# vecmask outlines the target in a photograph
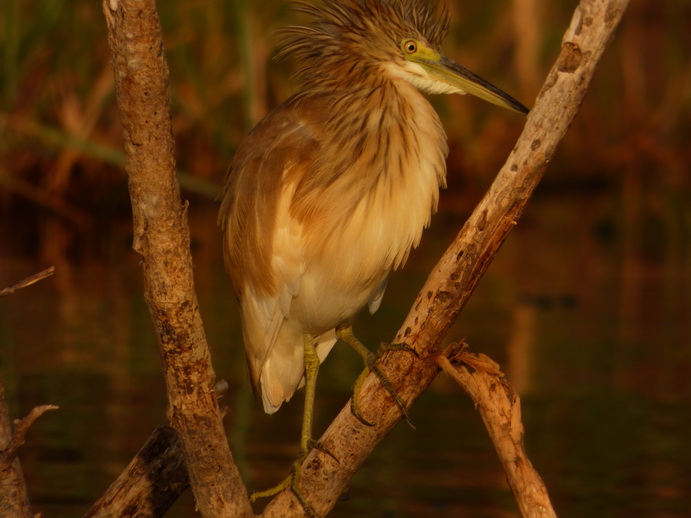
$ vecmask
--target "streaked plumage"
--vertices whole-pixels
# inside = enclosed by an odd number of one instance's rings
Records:
[[[518,111],[525,110],[520,103],[438,54],[449,24],[447,15],[423,0],[325,0],[322,7],[301,3],[299,9],[316,20],[308,26],[287,28],[284,51],[297,59],[302,90],[279,106],[254,128],[236,152],[224,189],[219,221],[223,229],[225,258],[242,310],[244,339],[253,386],[261,395],[266,412],[273,413],[296,392],[304,376],[303,358],[305,333],[317,342],[317,353],[322,361],[336,342],[335,330],[366,305],[372,313],[379,307],[389,272],[402,266],[436,209],[439,189],[445,185],[446,136],[436,113],[421,92],[432,93],[464,93],[463,89],[440,74],[460,75],[475,94]]]

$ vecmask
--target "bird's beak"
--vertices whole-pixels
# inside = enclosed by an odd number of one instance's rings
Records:
[[[525,114],[529,112],[528,108],[506,93],[480,77],[445,56],[440,56],[438,63],[428,63],[428,71],[439,80],[447,83],[451,86],[459,89],[491,103]]]
[[[442,82],[464,93],[469,93],[477,97],[494,104],[526,115],[530,111],[525,106],[509,95],[485,80],[445,56],[433,53],[437,55],[425,56],[428,58],[416,60],[427,72],[432,79]]]

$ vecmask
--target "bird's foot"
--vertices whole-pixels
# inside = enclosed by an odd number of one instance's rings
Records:
[[[419,354],[414,348],[403,342],[397,343],[381,342],[379,348],[377,352],[377,357],[381,356],[384,353],[390,351],[402,351],[412,353],[416,358],[420,358]]]
[[[306,454],[301,456],[292,464],[290,474],[283,480],[275,486],[265,490],[252,492],[249,499],[253,503],[260,498],[268,498],[274,496],[288,488],[290,488],[304,510],[307,516],[311,518],[317,518],[316,512],[312,507],[305,499],[300,492],[298,486],[300,473]]]
[[[406,406],[387,378],[376,364],[377,360],[382,353],[391,350],[402,350],[412,352],[417,355],[416,351],[405,344],[392,344],[382,343],[377,355],[367,351],[363,358],[365,362],[365,367],[355,382],[353,389],[353,396],[351,400],[351,411],[357,419],[367,426],[374,426],[375,423],[368,420],[364,417],[357,403],[360,390],[363,383],[369,372],[373,372],[377,377],[382,385],[393,398],[402,415],[409,425],[414,429],[416,429],[409,416]]]
[[[303,461],[312,449],[315,449],[331,457],[335,462],[340,464],[339,459],[318,440],[310,439],[308,443],[308,448],[306,453],[302,454],[302,452],[298,460],[302,459]]]
[[[291,474],[278,484],[268,489],[261,491],[255,491],[251,492],[250,496],[250,500],[253,504],[256,501],[261,498],[268,498],[274,496],[282,491],[287,488],[291,484],[293,476],[293,471],[291,468]]]
[[[276,486],[263,491],[251,492],[250,499],[253,503],[258,499],[272,497],[289,487],[302,506],[306,514],[311,518],[317,518],[317,513],[305,499],[299,491],[299,480],[303,464],[312,449],[316,449],[328,455],[338,462],[338,460],[331,451],[328,450],[321,442],[310,439],[306,448],[302,449],[299,456],[292,465],[290,474]]]
[[[354,336],[351,325],[343,325],[336,330],[338,336],[352,348],[362,357],[366,367],[356,380],[353,390],[353,396],[351,400],[351,410],[354,416],[365,425],[374,427],[374,423],[366,419],[361,412],[357,403],[359,393],[363,382],[369,372],[373,372],[379,379],[382,385],[390,394],[399,408],[403,416],[411,427],[414,428],[408,414],[407,409],[400,397],[393,388],[388,378],[384,375],[376,364],[378,357],[383,353],[390,350],[407,351],[419,356],[416,351],[405,343],[381,343],[377,356],[372,353]]]

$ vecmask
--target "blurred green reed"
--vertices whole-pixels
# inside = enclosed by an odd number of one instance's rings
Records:
[[[18,177],[80,206],[85,191],[96,197],[110,192],[90,189],[90,185],[123,182],[121,170],[123,158],[101,2],[69,2],[65,0],[5,0],[0,13],[0,53],[2,61],[0,84],[0,176]],[[273,61],[278,42],[277,28],[301,21],[285,0],[204,0],[168,1],[158,2],[170,68],[178,163],[185,188],[213,197],[241,138],[260,118],[294,91],[290,62]],[[590,181],[617,182],[633,161],[643,163],[678,185],[690,186],[686,172],[691,161],[685,136],[690,128],[691,82],[691,40],[686,36],[691,28],[691,0],[661,0],[657,2],[632,2],[625,20],[603,62],[584,106],[557,158],[560,178],[585,178]],[[452,25],[444,52],[531,106],[546,73],[559,52],[561,38],[576,4],[576,0],[494,0],[479,2],[450,0]],[[455,96],[432,99],[444,120],[452,150],[449,169],[484,185],[502,163],[522,125],[522,119],[473,99]],[[5,192],[0,205],[21,194],[12,190],[13,182],[2,181]]]

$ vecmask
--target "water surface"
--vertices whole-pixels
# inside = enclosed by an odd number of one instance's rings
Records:
[[[592,193],[539,192],[490,268],[447,339],[466,338],[473,348],[496,359],[522,397],[527,447],[533,463],[544,478],[560,517],[691,517],[691,296],[688,204],[649,205],[645,199],[632,202],[616,191]],[[36,511],[53,518],[80,516],[126,465],[156,426],[166,423],[166,403],[158,352],[142,293],[138,258],[130,249],[130,220],[126,218],[79,233],[46,216],[21,226],[5,220],[0,237],[0,284],[4,286],[55,263],[56,277],[0,300],[0,370],[15,417],[44,402],[59,405],[61,410],[44,415],[33,427],[20,456]],[[337,504],[332,517],[516,517],[518,512],[491,444],[470,399],[441,375],[410,411],[416,430],[403,423],[377,448],[351,482],[349,498]],[[222,266],[213,206],[193,201],[191,215],[197,287],[216,372],[230,382],[229,413],[226,425],[234,453],[250,489],[262,489],[285,477],[297,452],[302,393],[273,416],[265,416],[246,385],[237,307]],[[404,271],[393,276],[379,313],[358,318],[355,331],[368,345],[392,338],[427,275],[465,216],[449,197]],[[321,432],[346,402],[362,364],[348,348],[338,346],[320,371],[315,428]],[[192,516],[194,507],[188,493],[173,509],[169,516]]]

